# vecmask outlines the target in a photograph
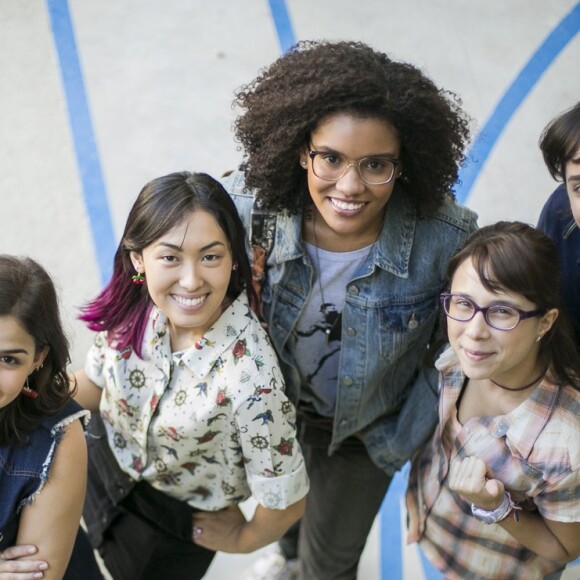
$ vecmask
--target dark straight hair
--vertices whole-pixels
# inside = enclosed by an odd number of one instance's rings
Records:
[[[24,445],[27,441],[26,432],[30,432],[38,426],[42,420],[54,415],[71,399],[71,386],[67,372],[67,366],[70,362],[68,342],[61,323],[57,294],[51,277],[38,263],[30,258],[0,255],[0,316],[13,316],[34,340],[36,355],[47,347],[48,351],[41,368],[31,374],[28,379],[30,387],[37,392],[37,398],[28,398],[20,395],[8,405],[0,409],[0,445]]]
[[[97,297],[82,308],[80,318],[93,331],[109,330],[109,340],[117,349],[122,350],[129,347],[141,357],[142,353],[142,343],[149,312],[153,304],[145,285],[134,285],[131,278],[135,272],[130,257],[132,250],[139,253],[196,211],[205,211],[214,217],[228,240],[233,260],[237,267],[232,273],[226,296],[233,301],[243,290],[247,292],[251,308],[256,310],[258,301],[252,286],[250,265],[245,248],[245,230],[232,200],[220,183],[205,173],[176,172],[152,180],[143,187],[130,211],[122,237],[115,254],[113,273],[110,281]]]
[[[457,269],[465,260],[471,258],[483,286],[491,292],[505,291],[520,294],[533,303],[537,309],[546,310],[557,308],[560,314],[540,342],[539,361],[542,368],[548,368],[551,378],[560,385],[569,384],[580,391],[580,359],[571,325],[561,301],[559,261],[556,248],[552,240],[541,231],[525,223],[501,221],[475,231],[468,239],[464,247],[449,261],[447,275],[450,284]]]
[[[573,158],[580,147],[580,101],[577,104],[562,113],[549,122],[542,133],[539,144],[546,165],[552,177],[557,180],[565,180],[565,166],[568,161]]]

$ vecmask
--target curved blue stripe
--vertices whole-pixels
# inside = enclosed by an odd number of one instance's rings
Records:
[[[466,164],[460,171],[456,195],[459,202],[464,203],[497,141],[516,111],[541,77],[559,54],[580,30],[580,2],[562,20],[548,36],[533,55],[513,82],[499,102],[489,119],[475,140],[468,154]]]
[[[401,519],[400,502],[405,493],[410,465],[408,462],[401,470],[394,475],[379,512],[380,530],[380,576],[383,580],[403,578],[402,551],[403,547],[400,526]]]
[[[296,42],[295,36],[285,0],[269,0],[269,5],[275,25],[280,46],[281,52],[284,53]]]
[[[53,36],[58,56],[63,85],[68,107],[68,112],[78,169],[80,174],[85,205],[90,223],[91,231],[102,283],[106,283],[110,276],[115,248],[115,237],[97,148],[94,135],[82,73],[67,0],[47,0]]]

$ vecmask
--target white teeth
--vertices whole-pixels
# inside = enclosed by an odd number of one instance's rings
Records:
[[[346,202],[332,198],[330,198],[333,205],[337,208],[343,210],[353,211],[361,209],[365,204],[361,203]]]
[[[198,305],[205,301],[206,296],[202,296],[197,298],[185,298],[177,295],[173,295],[174,300],[179,304],[184,305],[182,306],[190,307]]]

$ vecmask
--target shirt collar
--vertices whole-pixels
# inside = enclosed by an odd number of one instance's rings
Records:
[[[373,254],[374,263],[379,267],[396,275],[404,278],[408,277],[409,265],[417,217],[416,211],[404,190],[397,183],[386,206],[385,218]],[[284,212],[277,215],[274,251],[274,256],[277,263],[298,259],[306,253],[302,240],[302,224],[303,212],[299,211],[295,214]]]
[[[505,436],[511,449],[516,450],[523,459],[527,459],[533,448],[538,437],[544,428],[550,416],[557,401],[559,391],[559,387],[544,377],[528,398],[506,415],[499,415],[488,420],[482,419],[490,434],[496,437],[501,437]],[[446,416],[451,405],[455,404],[463,386],[466,377],[461,370],[457,357],[450,347],[439,358],[435,365],[443,375],[445,390],[443,394],[443,412]]]
[[[510,444],[511,448],[517,450],[523,459],[527,459],[538,437],[544,428],[552,413],[558,397],[559,388],[544,377],[541,383],[534,390],[529,397],[508,414],[502,417],[496,417],[488,429],[497,437],[505,435]]]
[[[207,332],[201,340],[187,350],[171,353],[174,362],[185,364],[192,373],[194,380],[202,381],[217,365],[218,369],[225,352],[232,349],[240,334],[244,332],[253,316],[246,295],[243,291],[238,297],[222,314],[216,322]],[[159,350],[155,346],[160,342],[164,351],[170,353],[170,346],[167,317],[155,306],[151,314],[154,335],[149,342],[153,351]]]

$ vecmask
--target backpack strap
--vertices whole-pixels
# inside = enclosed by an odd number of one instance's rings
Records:
[[[253,253],[252,260],[252,278],[253,286],[259,299],[261,297],[263,284],[265,277],[266,263],[272,249],[274,243],[276,223],[276,215],[270,212],[263,210],[261,201],[254,195],[252,209],[250,231],[250,241]]]

